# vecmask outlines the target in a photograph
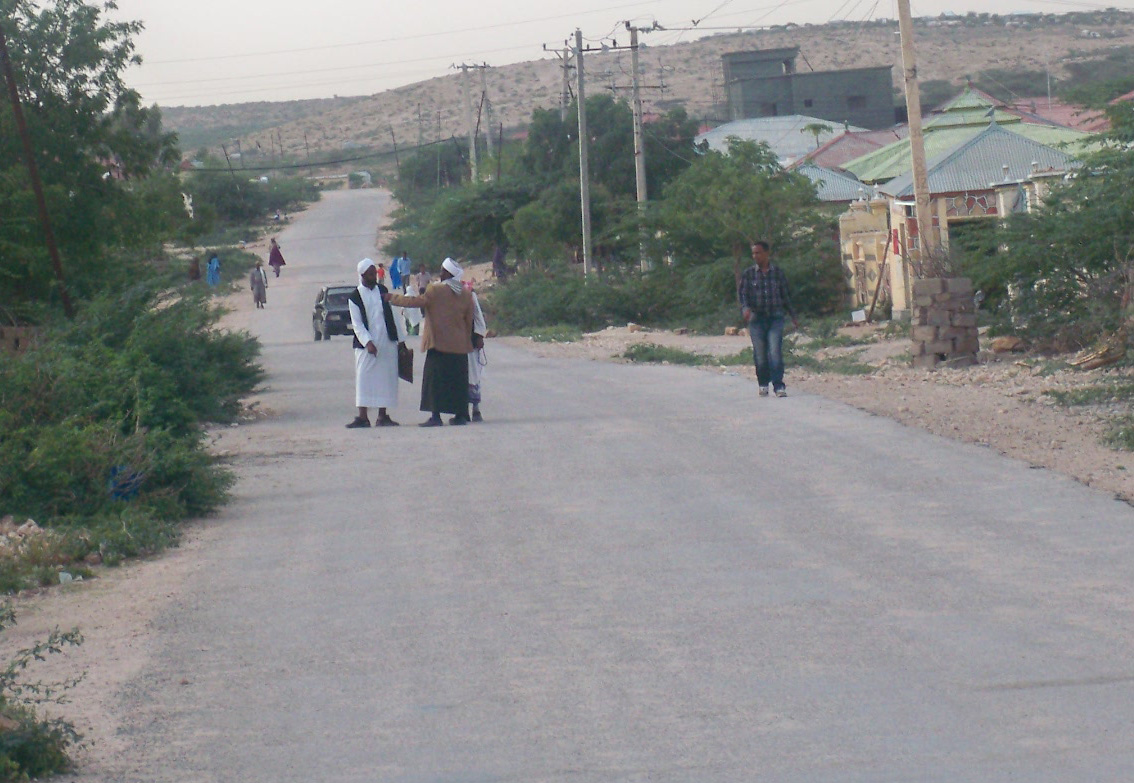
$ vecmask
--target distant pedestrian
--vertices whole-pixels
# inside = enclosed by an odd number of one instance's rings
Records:
[[[369,407],[378,407],[375,426],[399,426],[388,414],[388,409],[398,404],[398,344],[405,341],[404,327],[399,328],[390,305],[385,299],[387,291],[377,280],[377,267],[371,259],[363,259],[358,265],[359,285],[349,296],[349,311],[354,334],[353,346],[355,355],[357,416],[346,428],[365,428],[371,426],[368,416]]]
[[[391,261],[389,269],[390,283],[391,290],[398,291],[404,291],[403,284],[397,258],[396,258]]]
[[[377,275],[378,283],[385,287],[386,277],[386,269],[384,264],[380,263],[377,266]]]
[[[424,265],[420,265],[415,279],[415,283],[420,296],[423,294],[431,281],[431,276]]]
[[[420,345],[426,353],[422,382],[421,410],[431,414],[430,418],[418,426],[429,427],[442,426],[442,413],[454,414],[449,424],[462,425],[469,423],[468,370],[468,355],[473,351],[472,336],[475,315],[472,294],[462,286],[460,280],[463,270],[452,258],[447,258],[442,265],[441,282],[430,285],[417,298],[392,293],[385,298],[392,304],[404,307],[422,307],[425,312],[425,322]]]
[[[211,255],[207,265],[206,274],[206,282],[211,287],[216,287],[220,282],[220,274],[221,268],[218,254],[214,251]]]
[[[405,287],[410,284],[410,278],[412,271],[410,260],[403,250],[399,252],[399,256],[394,262],[398,268],[399,276],[402,282],[403,291],[405,291]]]
[[[768,396],[770,383],[777,397],[786,397],[782,348],[785,316],[790,316],[795,327],[800,327],[790,299],[786,277],[781,268],[770,262],[770,247],[767,242],[757,241],[750,248],[755,264],[743,272],[738,288],[738,297],[744,319],[747,323],[753,347],[754,361],[759,387],[759,396]]]
[[[280,277],[280,268],[286,264],[282,252],[274,236],[270,241],[269,252],[269,259],[268,263],[273,269],[275,277]]]
[[[261,260],[257,259],[254,267],[250,274],[249,280],[254,302],[257,309],[261,309],[265,307],[266,299],[267,275],[263,268],[263,264]]]

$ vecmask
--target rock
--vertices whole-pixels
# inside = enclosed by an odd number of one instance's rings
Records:
[[[101,553],[97,551],[89,552],[83,559],[83,562],[89,565],[100,565],[103,559]]]
[[[685,327],[680,327],[672,330],[674,334],[679,335],[683,335],[688,334],[690,330]]]
[[[16,730],[20,724],[15,720],[5,715],[0,714],[0,732],[10,732]]]
[[[59,584],[66,584],[71,583],[74,579],[73,575],[65,571],[61,571],[58,576],[59,580]]]
[[[725,327],[724,334],[727,336],[737,336],[741,334],[740,328],[735,326],[729,326]]]
[[[634,333],[643,331],[643,327],[641,325],[631,322],[627,323],[627,328],[629,332]]]
[[[495,338],[499,335],[494,329],[488,329],[485,335],[486,338]]]
[[[28,519],[25,523],[21,525],[14,531],[14,535],[21,538],[33,535],[40,535],[43,531],[34,520]]]
[[[1023,339],[1015,336],[1001,336],[993,339],[990,344],[990,349],[995,353],[1021,352],[1026,350],[1026,345]]]

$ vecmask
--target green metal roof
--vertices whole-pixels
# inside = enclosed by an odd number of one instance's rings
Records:
[[[842,168],[852,173],[864,182],[872,183],[886,182],[911,170],[909,139],[903,139],[844,164]],[[1023,123],[1013,123],[1009,126],[1013,132],[1044,145],[1063,149],[1072,156],[1079,156],[1094,147],[1096,143],[1092,134],[1060,127]],[[987,117],[982,124],[934,129],[927,129],[924,138],[925,152],[928,160],[949,152],[980,134],[989,124]]]
[[[944,112],[948,112],[960,110],[973,110],[982,109],[986,110],[992,108],[995,104],[982,94],[967,87],[958,95],[940,106],[937,111]]]

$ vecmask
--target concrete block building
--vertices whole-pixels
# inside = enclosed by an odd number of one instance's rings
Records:
[[[797,72],[795,62],[799,49],[787,48],[728,53],[722,56],[725,83],[730,120],[791,115],[804,115],[818,118],[840,125],[846,123],[870,129],[889,128],[895,121],[891,66],[883,66],[831,71]]]

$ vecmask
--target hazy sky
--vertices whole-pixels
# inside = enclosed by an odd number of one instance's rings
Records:
[[[895,0],[608,0],[572,0],[568,3],[521,0],[319,0],[302,4],[277,0],[119,0],[118,17],[143,21],[146,29],[135,41],[145,63],[130,72],[129,81],[148,101],[173,106],[370,94],[446,74],[452,64],[462,62],[500,65],[545,57],[542,46],[561,47],[577,26],[592,44],[612,34],[626,42],[622,21],[629,20],[642,27],[655,21],[668,28],[690,27],[693,19],[700,20],[697,31],[653,32],[641,40],[650,45],[662,45],[721,31],[707,29],[777,24],[896,18]],[[1082,0],[914,0],[914,16],[934,16],[943,12],[994,11],[1002,14],[1017,11],[1059,12],[1133,6],[1131,0],[1098,3]]]

